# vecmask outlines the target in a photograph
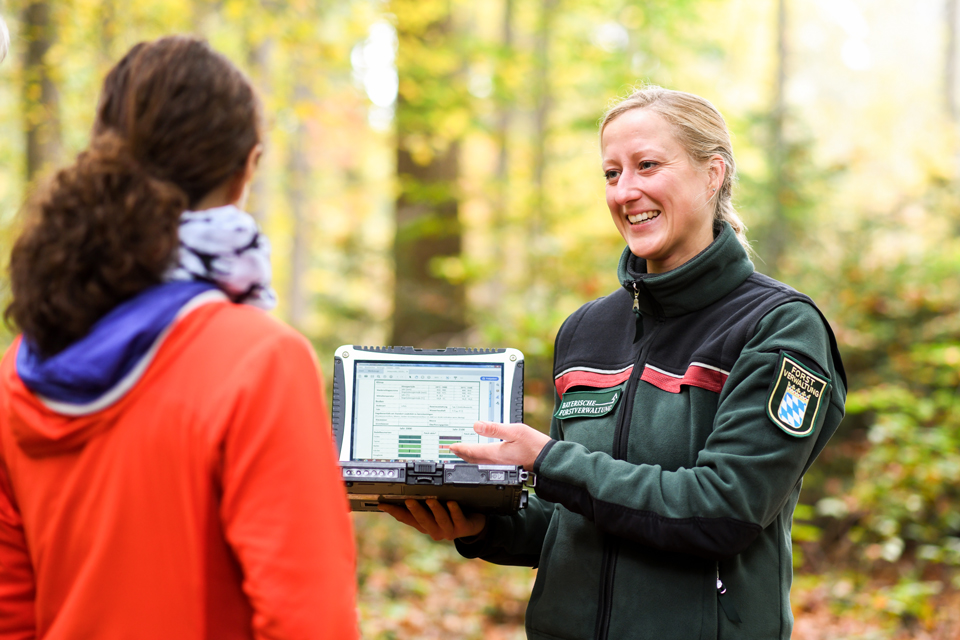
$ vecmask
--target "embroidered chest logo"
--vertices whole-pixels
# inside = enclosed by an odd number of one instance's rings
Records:
[[[782,352],[767,404],[767,414],[772,421],[785,432],[796,437],[807,437],[813,432],[821,408],[826,402],[831,383],[828,379],[814,372],[787,354]]]
[[[586,417],[599,417],[610,413],[616,406],[622,394],[623,385],[612,388],[594,391],[567,392],[563,394],[561,401],[554,414],[555,419],[563,419]]]

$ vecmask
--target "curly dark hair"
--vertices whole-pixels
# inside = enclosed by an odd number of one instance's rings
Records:
[[[27,208],[28,220],[11,253],[10,272],[12,299],[5,312],[6,321],[17,326],[42,357],[54,355],[88,333],[94,324],[117,305],[160,282],[178,247],[179,214],[244,170],[249,155],[260,141],[259,105],[249,80],[231,63],[202,40],[185,36],[173,36],[135,45],[105,77],[89,147],[32,198]]]

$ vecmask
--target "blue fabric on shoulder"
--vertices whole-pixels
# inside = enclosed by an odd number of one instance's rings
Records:
[[[210,283],[195,281],[173,281],[154,286],[116,307],[95,324],[89,334],[50,358],[41,358],[30,346],[26,338],[21,342],[16,361],[17,373],[26,386],[34,393],[56,401],[77,404],[86,404],[100,398],[122,379],[150,349],[158,337],[173,321],[182,307],[197,295],[216,287]]]

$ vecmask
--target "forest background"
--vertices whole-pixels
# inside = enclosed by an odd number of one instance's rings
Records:
[[[562,320],[581,304],[616,288],[615,263],[623,246],[605,208],[597,136],[598,118],[610,102],[644,81],[697,93],[716,103],[732,128],[741,181],[735,200],[758,252],[757,268],[812,295],[837,332],[851,386],[846,420],[806,479],[794,526],[796,578],[793,595],[797,638],[960,638],[960,198],[958,0],[186,0],[5,0],[0,7],[12,33],[12,56],[0,66],[0,249],[6,257],[30,189],[86,146],[98,90],[106,70],[134,43],[178,31],[201,34],[248,73],[263,96],[267,144],[248,206],[271,238],[280,317],[310,337],[329,381],[333,350],[339,344],[516,347],[526,353],[526,422],[546,430],[552,406],[552,342]],[[379,514],[357,514],[361,624],[365,638],[522,638],[523,611],[535,571],[461,560],[450,545],[433,542]],[[0,347],[13,336],[0,328]]]

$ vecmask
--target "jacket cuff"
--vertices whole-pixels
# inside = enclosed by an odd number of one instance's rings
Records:
[[[455,547],[460,555],[466,558],[472,559],[477,558],[483,555],[487,552],[489,545],[489,541],[496,518],[491,516],[487,516],[485,525],[483,529],[480,533],[473,536],[458,538],[454,540]]]
[[[557,444],[558,440],[552,439],[547,442],[538,455],[534,463],[533,468],[534,473],[538,474],[540,473],[540,469],[544,460],[549,453],[553,446]]]

